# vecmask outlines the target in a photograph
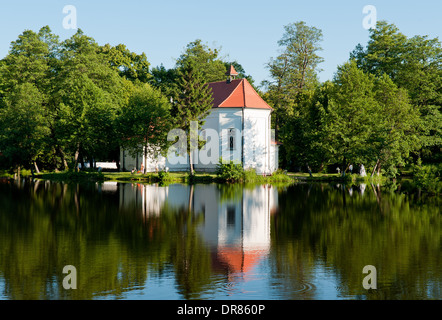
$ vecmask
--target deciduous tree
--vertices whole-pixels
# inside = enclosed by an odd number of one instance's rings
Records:
[[[376,28],[370,30],[370,40],[365,48],[359,44],[350,56],[355,59],[359,67],[365,71],[377,75],[387,74],[397,86],[407,90],[411,103],[419,113],[421,122],[419,135],[422,147],[419,152],[426,157],[428,161],[440,161],[440,149],[442,145],[442,117],[441,113],[442,99],[442,45],[438,38],[431,39],[427,36],[416,36],[409,38],[402,34],[396,26],[385,21],[378,21]]]
[[[133,155],[144,154],[144,162],[146,165],[148,156],[155,158],[160,154],[165,154],[167,145],[167,134],[172,125],[170,117],[170,102],[159,90],[153,88],[147,84],[143,84],[136,87],[132,93],[127,106],[123,108],[118,121],[121,140],[121,145]],[[145,164],[144,173],[147,169]]]

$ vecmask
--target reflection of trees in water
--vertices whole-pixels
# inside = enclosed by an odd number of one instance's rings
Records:
[[[185,208],[170,207],[165,202],[160,215],[144,216],[135,201],[124,207],[119,206],[119,199],[116,193],[96,192],[96,184],[84,185],[50,183],[41,181],[33,183],[21,183],[19,188],[12,188],[8,185],[0,185],[0,241],[0,276],[4,279],[5,289],[4,295],[11,299],[88,299],[109,295],[123,298],[126,291],[144,287],[149,273],[159,275],[165,272],[172,272],[170,265],[174,265],[179,293],[186,297],[197,297],[203,286],[210,282],[210,254],[195,230],[204,217],[200,212],[191,212]],[[66,290],[62,289],[63,267],[69,264],[77,267],[78,277],[78,290]]]
[[[178,208],[166,201],[161,207],[161,214],[144,215],[135,201],[123,207],[117,194],[110,192],[96,192],[96,185],[78,185],[58,184],[41,181],[34,183],[22,183],[20,188],[11,188],[9,184],[0,184],[0,275],[5,284],[4,296],[14,299],[88,299],[107,296],[124,297],[128,291],[143,288],[149,277],[173,273],[178,293],[188,299],[199,298],[212,290],[213,281],[228,281],[228,270],[214,266],[213,252],[198,232],[206,217],[203,209],[191,201]],[[426,199],[378,190],[376,195],[369,184],[364,190],[354,185],[351,195],[348,187],[319,184],[288,187],[279,197],[278,213],[271,217],[271,243],[270,258],[273,286],[281,289],[283,298],[315,299],[316,293],[313,273],[319,262],[335,272],[341,296],[354,295],[363,298],[440,298],[440,228],[439,197]],[[369,264],[376,265],[378,273],[378,291],[369,293],[362,288],[362,267]],[[77,266],[79,289],[67,291],[62,288],[63,267],[69,264]],[[234,201],[238,198],[238,188],[219,190],[219,203]]]
[[[144,285],[147,275],[146,264],[156,258],[161,261],[161,248],[152,248],[152,242],[141,240],[149,238],[148,228],[139,223],[139,217],[130,214],[120,215],[118,211],[118,200],[111,194],[100,194],[95,192],[94,185],[83,186],[41,183],[24,185],[19,189],[1,186],[0,197],[0,235],[2,244],[0,248],[0,273],[5,280],[5,295],[12,299],[91,299],[97,294],[121,297],[128,288]],[[61,287],[63,278],[62,269],[67,264],[75,265],[78,272],[78,290],[65,290]],[[153,257],[144,252],[156,252]]]
[[[211,263],[210,250],[206,246],[197,230],[198,226],[203,222],[204,217],[202,214],[194,213],[189,210],[182,210],[185,212],[179,212],[177,216],[176,240],[171,245],[169,258],[175,268],[175,275],[178,292],[186,299],[199,299],[201,292],[211,284]]]
[[[355,296],[371,299],[395,299],[440,298],[440,284],[441,274],[441,233],[440,200],[435,196],[417,204],[413,196],[391,192],[383,192],[375,186],[365,189],[363,193],[343,194],[344,187],[317,186],[297,185],[287,189],[286,195],[280,195],[278,215],[272,219],[272,243],[277,244],[272,247],[273,274],[279,275],[286,273],[284,281],[295,288],[299,286],[299,282],[311,282],[315,266],[321,263],[334,271],[338,287],[338,296]],[[378,290],[370,292],[362,288],[362,281],[365,276],[362,272],[363,267],[370,264],[376,266],[378,277]]]

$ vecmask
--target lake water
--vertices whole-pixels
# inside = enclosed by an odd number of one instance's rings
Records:
[[[440,197],[421,194],[404,194],[392,189],[369,185],[353,186],[320,183],[285,186],[257,185],[250,186],[205,184],[188,185],[174,184],[167,186],[107,182],[103,184],[66,184],[43,181],[20,181],[0,180],[0,299],[262,299],[266,300],[317,299],[442,299],[442,274]],[[77,289],[64,289],[63,280],[72,273],[62,273],[67,264],[75,267]],[[367,276],[377,289],[366,289],[363,284]],[[367,264],[376,268],[375,272],[362,272]]]

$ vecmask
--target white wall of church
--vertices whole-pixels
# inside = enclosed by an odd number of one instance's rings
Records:
[[[142,155],[138,154],[134,156],[130,154],[127,150],[121,149],[120,152],[120,160],[121,158],[120,164],[123,170],[129,171],[135,168],[136,168],[137,172],[139,170],[143,160],[142,159]]]
[[[219,160],[221,157],[225,160],[241,161],[241,142],[242,112],[240,108],[217,108],[211,110],[211,112],[202,128],[207,133],[203,133],[203,137],[207,139],[208,144],[199,151],[200,156],[197,163],[194,167],[198,170],[204,170],[211,171],[215,170]],[[229,132],[232,128],[235,131],[232,134],[234,138],[232,151],[228,140]],[[214,140],[211,140],[210,134],[211,132]],[[217,141],[215,141],[217,135],[218,137]],[[211,161],[206,161],[206,159],[210,159]],[[215,151],[215,155],[211,153]],[[195,155],[193,159],[197,159]]]
[[[166,162],[166,157],[160,156],[156,157],[148,156],[145,160],[143,153],[141,152],[142,148],[140,146],[140,152],[134,156],[127,151],[122,149],[120,152],[121,165],[124,170],[129,171],[135,168],[135,171],[139,171],[143,172],[143,169],[146,167],[147,172],[155,172],[164,170],[167,165]]]
[[[215,171],[219,160],[221,157],[225,160],[232,160],[240,163],[243,155],[245,169],[254,168],[258,174],[271,174],[277,167],[277,156],[274,152],[275,148],[271,143],[270,109],[236,108],[214,108],[207,117],[200,133],[203,139],[207,140],[207,145],[200,150],[193,153],[194,169],[202,171]],[[134,168],[141,171],[141,165],[146,166],[148,171],[153,172],[167,169],[170,171],[185,171],[189,170],[188,154],[178,154],[172,152],[168,154],[167,158],[160,156],[156,158],[149,157],[145,165],[143,156],[139,154],[138,161],[126,152],[124,155],[123,167],[127,170]],[[244,135],[244,154],[242,154],[242,132]],[[244,132],[242,120],[243,116],[244,111]]]
[[[271,163],[270,152],[271,138],[270,115],[270,110],[266,109],[254,109],[246,108],[244,111],[244,146],[245,144],[244,153],[244,169],[254,168],[258,174],[271,174]]]
[[[244,153],[242,156],[242,144],[241,135],[243,130],[242,123],[242,108],[220,108],[213,109],[210,115],[207,119],[203,129],[211,128],[217,130],[221,136],[219,143],[219,156],[226,160],[231,160],[241,162],[241,157],[244,156],[244,165],[245,169],[254,168],[258,174],[273,173],[274,162],[271,157],[271,145],[270,110],[266,109],[260,109],[244,108]],[[216,164],[205,164],[200,160],[194,168],[198,169],[212,170],[216,169]],[[230,143],[230,136],[234,136],[233,143],[233,149]],[[233,134],[228,132],[232,129],[236,130]]]

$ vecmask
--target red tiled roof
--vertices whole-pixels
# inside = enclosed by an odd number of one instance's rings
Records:
[[[246,273],[250,271],[257,264],[262,257],[268,253],[264,250],[244,250],[239,248],[220,247],[218,250],[218,258],[222,264],[226,265],[231,272],[242,272]]]
[[[227,108],[231,107],[246,108],[272,109],[258,94],[246,79],[237,79],[229,82],[225,81],[208,83],[208,86],[212,89],[213,97],[213,108],[223,107]]]

